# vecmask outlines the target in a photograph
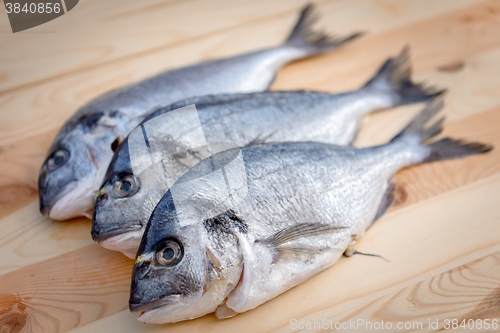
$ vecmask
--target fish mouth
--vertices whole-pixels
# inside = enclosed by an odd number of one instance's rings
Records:
[[[133,302],[132,299],[129,303],[129,307],[130,311],[135,313],[140,312],[140,316],[141,315],[148,311],[153,310],[169,305],[174,304],[179,302],[182,296],[178,294],[173,294],[175,295],[170,295],[154,300],[143,303],[139,302]]]
[[[54,220],[63,221],[82,216],[92,219],[93,205],[93,200],[95,193],[95,191],[92,184],[87,184],[83,182],[73,181],[65,186],[50,202],[50,204],[45,204],[41,198],[40,201],[40,210],[42,214]]]
[[[121,229],[115,229],[111,232],[101,235],[94,237],[94,233],[91,237],[103,247],[109,250],[121,252],[131,259],[134,259],[140,244],[142,237],[144,231],[142,226],[137,226],[137,227],[125,230]]]
[[[120,240],[126,235],[132,232],[134,232],[142,229],[142,225],[136,225],[136,226],[125,228],[115,228],[105,232],[97,231],[93,228],[91,232],[92,238],[95,242],[99,243],[103,242],[112,238],[114,238],[114,240]]]
[[[50,218],[54,219],[54,217],[51,217],[50,214],[53,208],[59,200],[65,196],[71,191],[75,189],[77,185],[76,181],[72,181],[64,187],[62,191],[60,191],[50,202],[46,202],[49,200],[44,200],[40,194],[40,210],[41,214],[48,218]]]

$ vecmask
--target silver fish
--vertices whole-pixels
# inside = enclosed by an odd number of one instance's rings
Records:
[[[488,152],[492,146],[444,138],[431,143],[421,144],[441,132],[443,119],[427,125],[443,105],[442,100],[431,103],[399,134],[391,141],[384,145],[360,149],[317,143],[270,143],[224,151],[190,169],[164,196],[152,214],[143,237],[134,265],[129,306],[132,311],[140,313],[139,320],[148,323],[166,323],[195,318],[215,311],[218,318],[226,318],[252,309],[293,287],[335,263],[339,258],[393,202],[391,178],[401,168],[416,164]]]
[[[387,60],[365,86],[358,90],[337,94],[308,91],[270,92],[197,97],[173,104],[156,112],[129,135],[143,142],[147,136],[151,147],[130,153],[130,136],[119,146],[109,166],[95,204],[91,237],[105,248],[122,252],[131,258],[135,256],[147,221],[157,203],[169,188],[157,184],[173,184],[188,168],[207,155],[200,152],[195,156],[191,150],[197,146],[198,128],[202,127],[207,142],[211,142],[211,153],[221,149],[214,147],[214,142],[231,142],[240,147],[266,141],[313,141],[344,145],[351,144],[359,128],[359,120],[365,115],[375,110],[415,102],[427,101],[444,92],[412,83],[408,48],[404,48],[398,56]],[[170,179],[161,179],[162,171],[151,171],[140,176],[132,163],[151,163],[150,154],[161,154],[164,161],[163,167]],[[187,111],[172,111],[195,103],[198,115],[189,120]],[[173,138],[176,130],[182,131],[177,139]],[[154,150],[152,140],[159,141]],[[154,178],[152,186],[146,177]],[[198,117],[201,125],[196,125]],[[159,138],[154,132],[160,132]]]
[[[40,210],[42,214],[56,220],[64,220],[79,216],[91,217],[93,202],[101,181],[115,149],[123,138],[144,119],[147,114],[157,108],[185,98],[201,95],[223,93],[264,91],[269,87],[280,68],[287,63],[333,49],[357,37],[358,33],[339,39],[311,29],[317,17],[313,13],[313,9],[310,5],[304,8],[296,25],[287,40],[283,45],[228,58],[216,60],[165,72],[156,76],[126,87],[105,94],[83,106],[63,126],[49,150],[47,158],[41,168],[39,178]]]

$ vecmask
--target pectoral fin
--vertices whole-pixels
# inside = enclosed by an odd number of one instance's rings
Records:
[[[323,223],[303,223],[282,229],[269,237],[265,239],[255,241],[265,244],[272,250],[273,256],[273,263],[274,263],[281,259],[292,259],[306,255],[306,256],[311,255],[317,252],[319,248],[309,248],[302,246],[285,246],[286,243],[303,238],[321,235],[327,233],[331,233],[338,232],[346,228]]]

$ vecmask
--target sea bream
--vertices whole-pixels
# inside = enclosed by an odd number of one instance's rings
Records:
[[[401,132],[387,144],[363,149],[311,142],[268,143],[229,150],[216,154],[192,168],[166,193],[154,210],[148,223],[134,264],[129,305],[131,311],[139,313],[139,320],[148,323],[167,323],[196,318],[215,311],[217,318],[226,318],[252,309],[284,292],[330,266],[384,213],[394,200],[391,178],[398,170],[412,165],[488,152],[492,146],[447,138],[423,144],[442,131],[443,118],[432,123],[431,119],[442,106],[441,100],[431,103]]]
[[[133,259],[138,248],[145,226],[154,207],[172,184],[191,166],[210,154],[226,148],[221,142],[229,142],[236,146],[244,146],[258,142],[299,141],[315,141],[348,146],[354,140],[363,116],[375,110],[405,104],[430,100],[443,91],[412,83],[408,48],[404,48],[398,56],[388,59],[374,76],[359,90],[338,94],[310,91],[277,91],[247,94],[218,95],[193,98],[159,109],[131,133],[118,148],[109,166],[95,203],[92,229],[92,237],[104,247],[113,250],[120,251]],[[161,171],[138,166],[152,164],[154,159],[162,160]],[[190,105],[195,105],[196,109],[186,110]],[[211,148],[200,152],[202,146]]]
[[[47,158],[41,168],[39,178],[40,210],[42,214],[56,220],[64,220],[79,216],[91,217],[94,199],[114,151],[124,137],[144,119],[147,114],[159,107],[190,97],[210,94],[263,91],[269,87],[281,67],[287,63],[333,49],[357,37],[359,32],[339,39],[311,29],[317,18],[314,14],[312,6],[308,5],[304,8],[296,25],[289,37],[283,45],[228,58],[220,59],[169,71],[126,87],[109,92],[91,101],[79,109],[62,127],[49,150]]]

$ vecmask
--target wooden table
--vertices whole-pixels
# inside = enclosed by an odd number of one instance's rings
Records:
[[[423,331],[433,331],[428,322],[444,327],[446,319],[500,319],[500,1],[476,0],[335,0],[316,1],[322,18],[319,23],[338,35],[360,30],[368,32],[365,36],[335,52],[291,64],[281,71],[273,89],[318,89],[333,92],[356,88],[369,78],[383,60],[398,53],[405,44],[411,45],[415,78],[450,89],[447,95],[445,135],[490,143],[497,147],[489,154],[458,160],[427,164],[402,171],[396,177],[401,187],[400,200],[355,246],[360,251],[383,255],[387,260],[358,256],[342,259],[334,266],[295,288],[256,309],[228,320],[219,321],[212,314],[196,320],[169,325],[144,325],[127,308],[132,261],[120,254],[106,251],[90,239],[90,221],[83,218],[65,222],[53,222],[38,213],[37,181],[38,171],[48,148],[59,127],[78,107],[91,98],[110,89],[144,78],[166,69],[277,44],[286,36],[304,1],[226,0],[161,1],[82,0],[71,12],[51,22],[24,32],[11,34],[5,13],[0,16],[0,332],[160,332],[173,331],[226,332],[288,331],[319,323],[334,328],[350,321],[370,321],[374,331],[411,332],[418,329],[375,330],[381,322],[422,323]],[[370,117],[356,145],[363,146],[384,142],[398,131],[421,106],[412,106],[378,113]],[[356,329],[351,327],[337,331],[371,332],[369,324]]]

